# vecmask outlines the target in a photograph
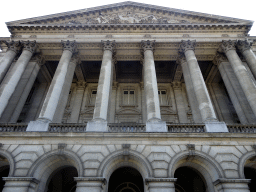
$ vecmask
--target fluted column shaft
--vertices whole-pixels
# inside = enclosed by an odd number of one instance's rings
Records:
[[[4,42],[7,44],[8,48],[8,49],[4,56],[0,62],[0,83],[1,83],[4,77],[13,61],[15,57],[19,51],[21,46],[20,47],[20,42],[18,41],[15,42],[13,41],[9,42]]]
[[[93,119],[96,120],[101,120],[106,121],[107,119],[107,115],[109,103],[110,91],[112,87],[112,60],[115,42],[105,41],[103,43],[102,41],[104,51],[103,56],[99,79],[98,83],[97,94],[95,104]]]
[[[195,93],[198,103],[202,119],[203,122],[210,121],[217,121],[216,115],[214,111],[212,103],[206,86],[199,66],[194,52],[195,42],[196,41],[182,41],[181,46],[181,48],[184,52],[187,61],[192,82]]]
[[[142,41],[142,46],[144,53],[144,64],[143,68],[144,78],[144,89],[146,98],[147,114],[147,120],[159,119],[160,120],[161,118],[159,101],[158,90],[156,74],[155,67],[153,52],[154,41]]]
[[[4,79],[1,85],[0,90],[0,116],[2,116],[2,114],[6,107],[12,95],[16,88],[17,84],[18,84],[23,73],[33,54],[36,48],[36,44],[37,43],[28,41],[23,43],[24,45],[23,51],[21,55],[18,60],[12,68],[8,73]]]
[[[250,46],[250,43],[247,41],[238,41],[237,48],[238,46],[238,48],[241,52],[246,60],[248,65],[249,65],[250,69],[254,76],[255,79],[256,77],[256,57],[252,50]]]
[[[43,105],[39,116],[39,119],[43,119],[48,121],[50,122],[52,121],[57,108],[58,103],[61,95],[61,92],[65,83],[67,72],[68,74],[68,67],[70,63],[72,55],[75,49],[75,42],[65,41],[66,42],[62,42],[64,49],[64,50],[55,73],[52,81],[48,91]]]
[[[253,81],[249,75],[245,67],[242,63],[238,55],[237,55],[235,47],[236,43],[235,41],[223,41],[222,45],[221,46],[222,49],[225,53],[232,67],[241,86],[250,105],[255,115],[256,115],[256,87]]]

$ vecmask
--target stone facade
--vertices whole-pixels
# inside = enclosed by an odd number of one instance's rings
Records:
[[[251,179],[246,172],[247,168],[255,172],[256,143],[256,81],[256,37],[247,36],[253,21],[243,20],[130,2],[116,4],[52,15],[10,22],[6,24],[12,34],[10,38],[0,37],[0,83],[0,172],[4,182],[3,192],[14,192],[77,191],[104,192],[111,191],[114,183],[111,179],[118,170],[129,168],[135,170],[142,179],[141,187],[124,176],[128,170],[119,176],[125,181],[114,187],[116,192],[123,190],[153,192],[187,192],[184,182],[192,182],[193,192],[246,192],[253,191],[253,184],[249,184]],[[198,180],[188,180],[189,176],[183,170],[192,171]],[[71,177],[70,184],[64,176]],[[8,173],[4,175],[6,169]]]

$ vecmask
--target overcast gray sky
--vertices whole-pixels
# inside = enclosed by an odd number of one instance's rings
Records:
[[[10,35],[6,26],[5,23],[6,22],[35,17],[70,11],[87,8],[99,6],[116,3],[123,2],[119,0],[111,0],[107,1],[99,0],[71,0],[67,1],[59,0],[2,0],[1,5],[0,30],[0,37],[9,37]],[[229,0],[213,0],[209,1],[205,0],[174,0],[176,1],[168,0],[149,0],[145,1],[141,0],[136,2],[149,4],[173,8],[205,13],[224,16],[232,17],[236,18],[249,20],[256,21],[256,17],[255,0],[245,0],[241,1]],[[256,36],[256,26],[253,26],[249,34],[252,36]]]

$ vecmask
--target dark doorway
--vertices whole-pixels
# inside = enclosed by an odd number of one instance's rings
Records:
[[[108,192],[144,192],[144,188],[143,179],[141,175],[136,169],[128,167],[122,167],[124,168],[120,168],[113,172],[113,173],[110,178],[109,183]]]
[[[4,177],[8,177],[9,173],[9,165],[5,165],[5,166],[0,167],[0,191],[2,191],[4,187],[5,183],[2,178]]]
[[[206,192],[206,186],[203,180],[203,179],[197,171],[189,167],[180,167],[175,171],[174,178],[177,178],[177,182],[175,184],[175,191],[178,192]]]
[[[245,167],[244,170],[245,178],[247,179],[251,179],[251,182],[247,185],[249,185],[249,188],[251,192],[255,192],[256,190],[256,169],[249,167]]]
[[[76,168],[72,167],[65,167],[55,171],[51,176],[50,179],[47,192],[75,192],[76,190],[76,182],[74,181],[74,177],[78,177],[78,174]]]

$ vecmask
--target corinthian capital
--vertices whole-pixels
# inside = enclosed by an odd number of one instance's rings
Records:
[[[145,41],[141,41],[141,46],[143,50],[144,51],[149,50],[154,51],[154,49],[155,41],[152,41],[149,40]]]
[[[222,53],[217,52],[217,53],[213,60],[213,63],[218,66],[220,63],[224,62],[228,62],[228,60],[226,56]]]
[[[34,53],[37,47],[36,41],[31,41],[27,40],[29,41],[23,41],[21,42],[23,46],[23,50],[26,50],[32,52],[30,53]]]
[[[115,41],[111,41],[107,40],[108,41],[101,41],[103,48],[104,52],[106,50],[112,51],[110,52],[114,52],[115,46]]]
[[[221,49],[226,53],[230,50],[236,50],[236,46],[235,48],[237,41],[227,40],[229,41],[223,40],[221,45]]]
[[[61,41],[62,46],[63,44],[63,49],[66,50],[67,50],[73,53],[74,52],[76,51],[76,42],[75,41],[71,41],[67,40],[68,41]]]
[[[13,41],[7,41],[3,42],[8,46],[8,52],[10,50],[15,52],[16,54],[21,50],[21,46],[20,41],[15,41],[11,40]]]
[[[180,49],[184,52],[186,52],[188,50],[193,50],[194,51],[195,50],[196,42],[195,40],[191,41],[191,40],[184,41],[186,40],[182,40],[180,45]]]
[[[251,47],[251,43],[246,40],[242,41],[243,40],[239,40],[237,43],[237,47],[239,50],[239,51],[243,53],[244,51],[250,49]]]
[[[187,62],[184,54],[185,53],[179,52],[179,54],[177,58],[176,63],[182,65],[183,63]]]

